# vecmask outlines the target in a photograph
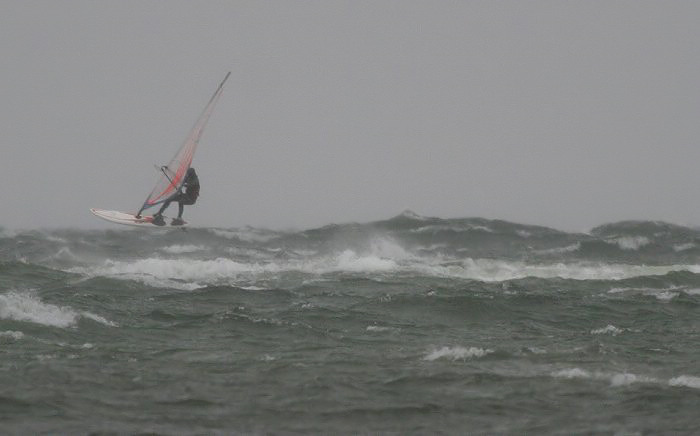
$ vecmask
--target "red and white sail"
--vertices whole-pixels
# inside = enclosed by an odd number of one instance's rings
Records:
[[[207,105],[183,144],[168,165],[160,167],[161,176],[155,187],[149,195],[136,215],[140,215],[142,211],[159,204],[163,203],[178,193],[182,187],[184,177],[192,163],[193,157],[203,133],[204,129],[213,110],[222,92],[224,84],[231,74],[229,71],[219,86]]]

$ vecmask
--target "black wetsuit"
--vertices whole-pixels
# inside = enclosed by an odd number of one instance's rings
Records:
[[[194,205],[199,195],[200,187],[199,179],[193,168],[190,168],[187,173],[180,192],[164,202],[161,208],[156,215],[161,215],[164,210],[169,206],[172,201],[177,201],[179,207],[178,218],[181,218],[184,210],[184,205]]]

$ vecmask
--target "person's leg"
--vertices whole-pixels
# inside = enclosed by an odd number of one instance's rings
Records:
[[[161,226],[165,225],[165,222],[163,216],[162,218],[162,213],[168,208],[171,203],[176,198],[172,198],[164,202],[159,211],[153,215],[153,219],[152,223],[156,225]]]
[[[184,210],[184,206],[194,204],[194,201],[186,196],[183,195],[182,197],[178,199],[178,205],[179,211],[177,218],[173,219],[171,225],[184,225],[185,223],[182,217]]]
[[[183,225],[184,221],[182,220],[182,216],[184,209],[184,202],[179,200],[178,205],[178,216],[172,220],[171,225],[176,226]]]
[[[168,201],[164,202],[160,209],[154,216],[160,216],[169,206],[172,201],[173,200],[166,200]]]

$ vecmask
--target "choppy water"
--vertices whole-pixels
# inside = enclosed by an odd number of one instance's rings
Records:
[[[597,227],[587,234],[571,234],[546,228],[481,219],[437,219],[406,213],[389,220],[365,224],[332,225],[302,232],[279,232],[256,229],[125,230],[91,231],[3,231],[0,236],[0,417],[3,433],[109,433],[212,434],[244,433],[547,434],[594,433],[625,434],[696,433],[700,431],[700,347],[700,231],[658,222],[626,222]]]

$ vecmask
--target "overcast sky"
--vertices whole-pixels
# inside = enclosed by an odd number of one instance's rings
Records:
[[[425,216],[498,218],[577,231],[621,219],[659,219],[683,224],[700,225],[700,2],[694,1],[246,1],[4,1],[0,3],[0,227],[109,227],[89,213],[89,207],[136,211],[159,177],[152,164],[165,164],[171,159],[226,72],[232,73],[193,160],[203,186],[198,204],[186,209],[185,217],[195,225],[289,228],[388,218],[407,208]]]

